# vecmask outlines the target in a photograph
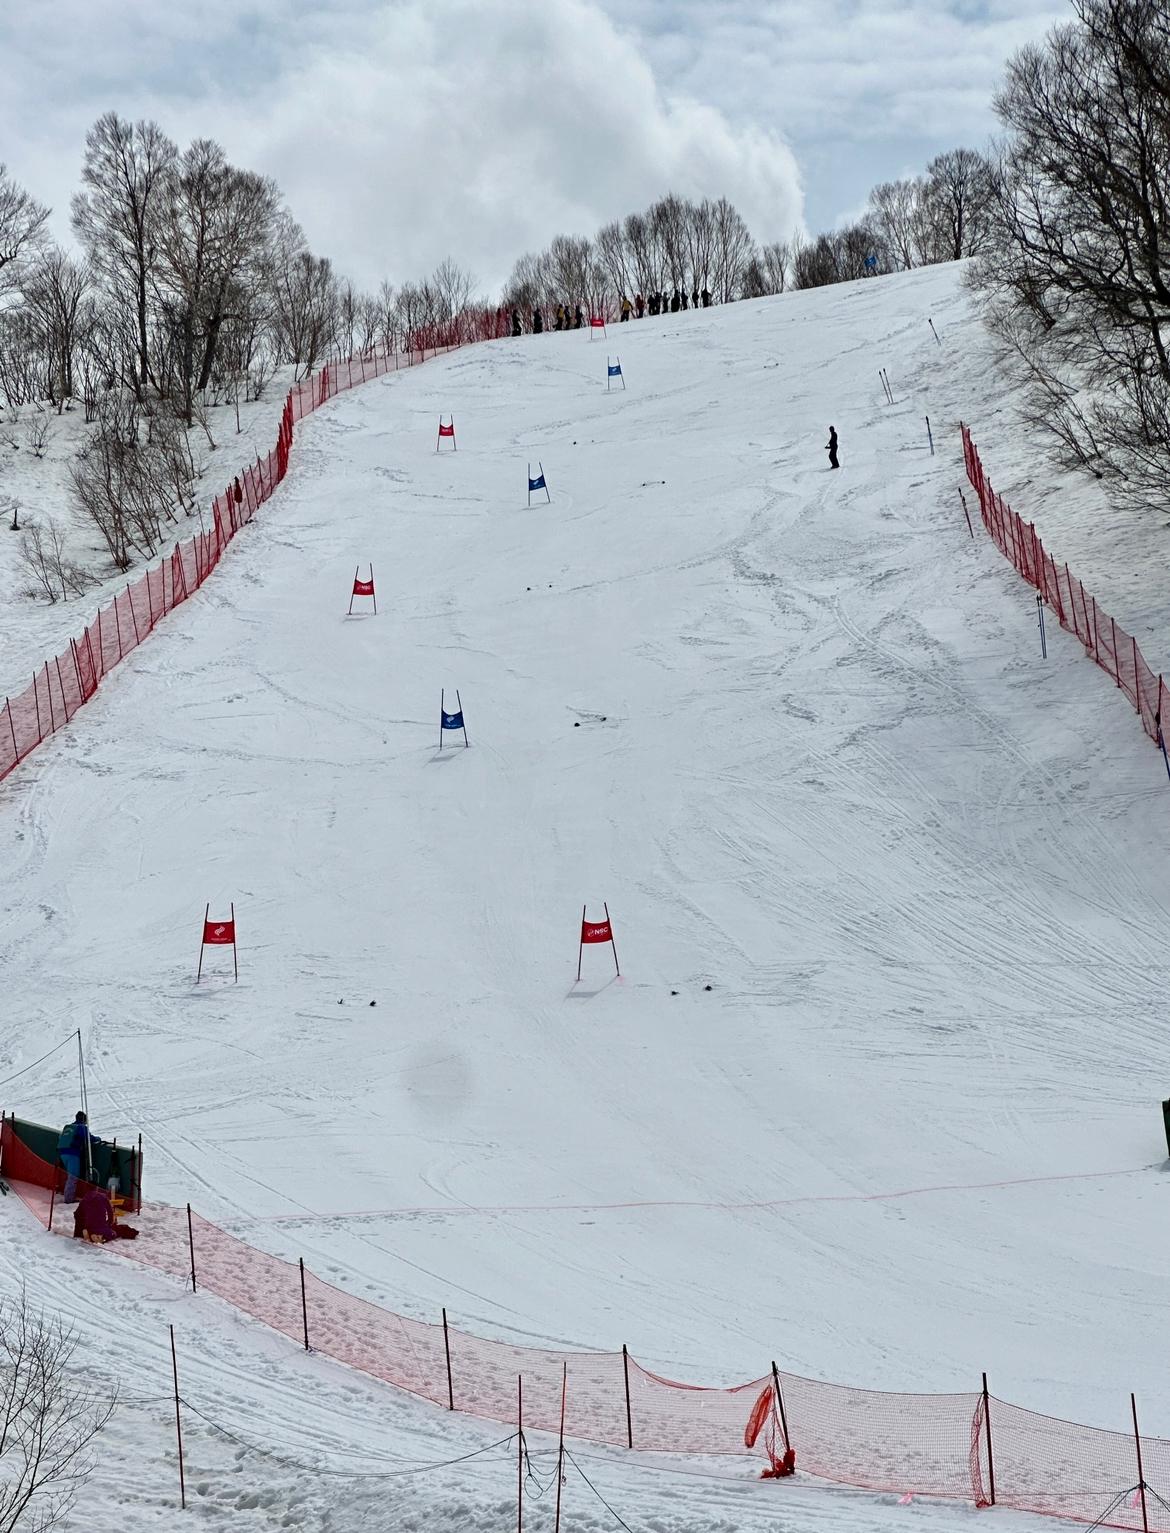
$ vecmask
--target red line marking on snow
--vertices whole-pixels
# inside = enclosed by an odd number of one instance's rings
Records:
[[[1155,1168],[1152,1163],[1134,1168],[1080,1173],[1069,1173],[972,1183],[938,1184],[884,1192],[795,1196],[789,1198],[735,1202],[692,1200],[640,1200],[606,1203],[558,1203],[507,1205],[452,1204],[435,1206],[408,1206],[315,1214],[308,1213],[262,1216],[233,1222],[264,1223],[311,1219],[349,1219],[422,1215],[471,1215],[490,1216],[535,1213],[582,1213],[687,1208],[721,1211],[767,1210],[809,1204],[879,1202],[939,1193],[993,1190],[1066,1182],[1092,1181],[1107,1178],[1133,1176]]]

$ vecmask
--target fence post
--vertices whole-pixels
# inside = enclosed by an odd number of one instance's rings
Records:
[[[300,1287],[301,1291],[304,1346],[306,1352],[310,1352],[307,1312],[306,1278],[303,1258],[299,1258]]]
[[[1131,1402],[1138,1472],[1138,1485],[1141,1501],[1142,1521],[1143,1533],[1149,1533],[1146,1494],[1140,1438],[1136,1408],[1136,1401],[1135,1396],[1131,1391]]]
[[[447,1313],[444,1306],[442,1313],[442,1318],[448,1388],[449,1410],[454,1412],[453,1383]]]
[[[982,1376],[982,1394],[984,1414],[985,1439],[988,1459],[990,1504],[994,1506],[996,1502],[996,1496],[991,1426],[989,1405],[990,1399],[986,1371]]]
[[[189,1239],[190,1271],[192,1292],[197,1294],[197,1287],[195,1257],[193,1237],[193,1226],[191,1206],[188,1202],[186,1206]]]
[[[524,1454],[522,1384],[522,1375],[518,1375],[518,1421],[517,1444],[518,1449],[517,1458],[518,1483],[517,1520],[517,1533],[522,1533],[523,1521],[522,1515],[523,1497],[523,1468]]]
[[[633,1446],[632,1431],[632,1415],[629,1376],[629,1362],[627,1346],[623,1343],[622,1350],[624,1377],[626,1413],[627,1421],[627,1445],[630,1450]]]
[[[563,1367],[559,1441],[557,1461],[557,1487],[555,1512],[554,1533],[560,1533],[561,1507],[564,1460],[564,1443],[567,1385],[567,1362],[563,1362]]]
[[[930,448],[931,457],[935,455],[933,440],[933,436],[928,415],[925,415],[925,420],[928,432],[928,437]]]
[[[791,1446],[785,1410],[777,1365],[773,1359],[772,1366],[772,1374],[777,1406],[779,1412],[786,1453],[791,1452]]]
[[[173,1324],[169,1328],[172,1359],[176,1431],[177,1440],[181,1496],[181,1508],[185,1510],[185,1483],[184,1460],[181,1427],[180,1401],[177,1366],[177,1357]]]
[[[142,1136],[139,1132],[138,1139],[136,1165],[136,1203],[135,1212],[140,1214],[142,1203],[141,1195],[143,1148]]]
[[[54,1176],[51,1191],[50,1205],[48,1219],[48,1230],[52,1232],[56,1192],[56,1172],[59,1164],[59,1160],[54,1160]]]
[[[1116,637],[1116,626],[1114,618],[1110,617],[1112,640],[1113,662],[1113,672],[1115,680],[1115,684],[1121,688],[1120,670],[1117,652]]]
[[[6,696],[5,708],[8,718],[13,747],[14,759],[14,763],[20,759],[15,734],[10,705],[10,701]],[[38,701],[38,731],[39,729],[39,699]],[[35,675],[34,677],[34,698],[35,696]]]

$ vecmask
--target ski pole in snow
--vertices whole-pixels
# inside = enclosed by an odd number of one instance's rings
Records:
[[[1040,635],[1042,651],[1042,658],[1047,658],[1044,613],[1042,596],[1037,592],[1036,599],[1038,618],[1038,623]]]
[[[933,436],[928,415],[924,417],[928,433],[928,438],[931,456],[935,456],[935,452],[933,442]]]
[[[938,344],[941,348],[941,340],[939,337],[932,318],[928,318],[928,323]]]

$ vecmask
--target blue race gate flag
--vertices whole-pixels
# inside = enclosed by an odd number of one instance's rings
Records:
[[[469,745],[460,693],[456,690],[457,707],[455,711],[447,712],[445,704],[445,688],[441,692],[440,715],[440,735],[439,746],[441,751],[444,746],[446,731],[459,731],[463,733],[465,747]]]
[[[532,476],[531,466],[529,462],[527,479],[528,489],[528,503],[530,507],[532,492],[544,489],[547,502],[551,504],[551,495],[548,489],[542,463],[538,463],[538,475]]]
[[[626,387],[619,357],[611,359],[607,357],[607,392],[611,391],[613,378],[620,379],[623,391]]]
[[[608,376],[612,378],[615,377],[622,376],[622,371],[620,363],[614,364],[610,364],[608,367]]]

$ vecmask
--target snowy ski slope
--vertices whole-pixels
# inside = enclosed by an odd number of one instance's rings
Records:
[[[781,1365],[817,1377],[893,1390],[974,1389],[985,1368],[998,1395],[1077,1420],[1118,1427],[1135,1388],[1149,1433],[1170,1435],[1165,1358],[1166,1188],[1157,1099],[1166,1094],[1164,773],[1124,701],[1059,631],[1040,661],[1032,594],[961,513],[958,416],[969,418],[994,479],[997,442],[979,429],[988,356],[954,268],[611,328],[608,344],[575,334],[494,342],[352,392],[301,425],[291,478],[205,588],[123,667],[75,723],[0,787],[2,1075],[17,1071],[78,1025],[86,1038],[91,1117],[99,1134],[145,1132],[148,1195],[181,1203],[391,1309],[538,1346],[620,1346],[675,1379],[729,1384]],[[112,1257],[51,1242],[9,1200],[0,1207],[2,1281],[22,1270],[80,1323],[113,1370],[160,1382],[167,1319],[187,1329],[197,1389],[251,1439],[327,1452],[452,1457],[502,1435],[404,1401]],[[962,1515],[800,1490],[800,1518],[867,1527]],[[777,1493],[741,1469],[729,1503],[696,1493],[693,1527],[741,1527],[775,1512]],[[202,910],[232,901],[240,924],[241,984],[212,952],[210,983],[192,985]],[[76,1104],[66,1052],[10,1089],[24,1114],[63,1121]],[[624,977],[598,947],[573,985],[581,904],[612,914]],[[504,1469],[489,1490],[458,1480],[437,1509],[465,1527],[507,1502]],[[236,1526],[279,1526],[292,1471],[251,1460],[234,1467],[274,1488]],[[439,687],[461,690],[472,748],[437,750]],[[618,1464],[610,1491],[651,1516],[666,1488]],[[354,566],[373,561],[380,615],[345,618]],[[541,460],[554,502],[525,508],[525,465]],[[459,452],[435,454],[438,412],[454,413]],[[327,1495],[313,1482],[300,1526],[326,1527]],[[605,393],[606,353],[621,355],[628,391]],[[169,1481],[142,1488],[162,1528]],[[841,436],[840,474],[822,451],[831,421]],[[885,405],[876,369],[886,365],[899,403]],[[146,1440],[166,1442],[163,1407]]]

